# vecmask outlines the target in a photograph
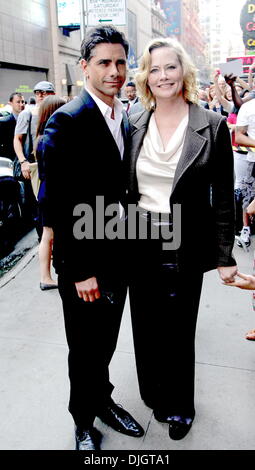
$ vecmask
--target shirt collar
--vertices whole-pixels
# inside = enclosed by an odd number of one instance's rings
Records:
[[[86,91],[88,92],[99,108],[105,119],[105,117],[111,118],[112,110],[112,108],[94,94],[89,88],[85,87]],[[123,107],[122,103],[115,95],[114,100],[114,106],[115,120],[119,119],[122,115]]]

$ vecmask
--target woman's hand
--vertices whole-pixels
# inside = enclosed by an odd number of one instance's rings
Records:
[[[232,286],[237,287],[243,289],[251,290],[255,290],[255,276],[245,274],[238,272],[237,271],[237,275],[240,279],[233,282],[226,282],[225,284],[229,286]]]
[[[214,74],[213,79],[214,83],[217,82],[218,82],[219,77],[219,73],[217,69]]]
[[[235,277],[237,274],[237,266],[228,266],[226,267],[218,267],[217,269],[220,276],[220,277],[225,284],[227,284],[235,281]]]

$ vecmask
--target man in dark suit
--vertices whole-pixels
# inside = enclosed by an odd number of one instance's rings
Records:
[[[23,95],[15,92],[10,95],[9,102],[12,108],[12,113],[0,118],[0,156],[11,159],[13,161],[16,155],[13,144],[14,134],[17,118],[21,111],[23,111],[25,107],[25,103]]]
[[[52,213],[54,236],[54,265],[58,274],[58,283],[63,305],[66,333],[69,350],[69,375],[71,387],[69,409],[76,426],[76,450],[99,450],[99,435],[93,424],[96,416],[119,432],[136,437],[143,436],[143,430],[130,414],[114,403],[111,397],[113,386],[110,382],[108,367],[115,349],[126,295],[124,248],[125,240],[115,239],[114,234],[106,239],[104,224],[110,222],[109,216],[104,217],[104,207],[109,214],[114,207],[117,213],[116,222],[119,229],[122,225],[119,207],[125,198],[125,175],[124,168],[128,125],[121,103],[116,97],[125,81],[128,44],[123,35],[110,25],[91,30],[81,45],[81,64],[86,80],[86,89],[82,91],[80,96],[63,106],[53,114],[46,126],[42,156],[45,160],[46,176],[46,189]]]
[[[129,116],[129,114],[132,107],[132,106],[139,102],[139,99],[136,94],[136,86],[134,82],[128,82],[126,85],[125,89],[125,93],[128,99],[128,102],[126,107],[126,111]]]

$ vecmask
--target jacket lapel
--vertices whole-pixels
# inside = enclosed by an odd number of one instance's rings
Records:
[[[189,104],[189,117],[188,126],[183,147],[182,153],[177,166],[173,183],[171,197],[184,173],[193,163],[199,155],[207,142],[207,139],[200,134],[200,131],[209,125],[206,113],[200,106],[193,104]],[[143,111],[141,113],[131,116],[130,121],[132,128],[131,135],[132,133],[132,144],[130,168],[130,177],[131,189],[136,190],[138,189],[135,185],[136,177],[136,164],[142,144],[144,136],[147,130],[150,118],[153,111]]]
[[[206,114],[202,108],[194,104],[190,104],[189,111],[189,118],[187,130],[185,138],[182,152],[177,166],[174,178],[171,197],[180,179],[188,168],[189,168],[200,154],[207,141],[208,140],[199,133],[202,129],[207,128],[209,124],[207,119]]]
[[[126,112],[123,110],[122,114],[123,118],[121,124],[122,134],[125,148],[127,146],[129,138],[130,131],[129,130],[129,124]]]
[[[136,181],[136,164],[139,154],[143,141],[144,136],[147,130],[152,111],[143,111],[130,117],[131,130],[132,144],[130,162],[130,180],[132,186],[132,182]]]

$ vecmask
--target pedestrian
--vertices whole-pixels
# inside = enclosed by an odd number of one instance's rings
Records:
[[[207,109],[209,109],[208,102],[208,97],[207,92],[203,89],[202,88],[198,90],[198,100],[199,105]]]
[[[19,114],[23,111],[25,107],[25,103],[23,95],[19,93],[14,92],[10,95],[9,102],[13,112],[4,117],[0,118],[0,157],[10,158],[13,162],[16,156],[13,144],[14,134],[17,119]]]
[[[237,272],[237,274],[240,279],[237,279],[233,282],[227,284],[227,285],[237,287],[242,289],[255,290],[255,276]],[[255,199],[253,199],[251,203],[249,205],[246,210],[247,212],[247,216],[251,216],[253,217],[255,213]],[[247,332],[245,337],[248,341],[249,340],[255,341],[255,329],[251,329],[251,330]],[[255,293],[253,293],[253,308],[254,310]],[[255,258],[254,260],[254,270],[255,268]]]
[[[248,247],[251,243],[250,238],[251,233],[249,217],[247,213],[247,208],[255,196],[255,176],[254,172],[255,152],[251,150],[255,145],[255,99],[253,99],[243,104],[239,110],[237,117],[235,133],[235,140],[238,145],[249,148],[246,158],[247,162],[247,167],[246,174],[242,181],[243,186],[242,193],[243,198],[242,202],[243,208],[243,220],[244,224],[239,239],[239,246],[242,246],[242,243]]]
[[[40,105],[46,96],[56,93],[53,83],[46,81],[40,81],[34,87],[34,92],[36,104],[32,109],[26,109],[20,113],[17,122],[15,129],[14,142],[14,147],[16,154],[16,158],[14,162],[14,175],[23,182],[24,187],[25,199],[24,213],[23,215],[25,223],[28,227],[35,225],[38,233],[39,239],[41,238],[41,233],[38,221],[38,207],[36,199],[34,195],[31,183],[31,172],[29,163],[35,163],[34,148],[38,118],[38,114]]]
[[[216,96],[219,102],[227,116],[232,112],[234,106],[234,102],[232,100],[232,92],[231,88],[225,81],[223,77],[222,77],[220,81],[220,71],[216,70],[213,77]]]
[[[41,81],[35,85],[34,90],[36,105],[32,110],[30,109],[24,110],[19,116],[15,130],[14,145],[15,151],[21,166],[21,172],[24,179],[30,179],[30,175],[29,162],[34,162],[34,156],[33,152],[36,135],[36,131],[38,119],[38,114],[40,105],[46,96],[56,93],[52,83],[45,81]]]
[[[230,283],[226,283],[226,285],[234,287],[237,287],[241,289],[250,290],[255,290],[255,277],[254,275],[250,275],[239,272],[237,272],[237,276],[240,278]],[[252,329],[246,333],[245,337],[248,341],[249,340],[255,341],[255,329]]]
[[[38,166],[38,175],[40,183],[39,187],[39,191],[36,195],[39,207],[39,222],[42,227],[42,237],[39,246],[40,281],[40,289],[44,291],[46,290],[53,289],[58,287],[57,283],[52,279],[51,272],[51,263],[53,239],[52,221],[50,215],[50,208],[47,200],[45,184],[45,174],[44,161],[41,155],[40,150],[42,146],[43,133],[47,122],[49,118],[53,113],[57,109],[66,103],[66,101],[56,95],[48,95],[41,104],[38,115],[38,121],[36,133],[35,154]]]
[[[128,82],[126,85],[125,89],[125,93],[128,99],[128,104],[127,102],[126,111],[128,115],[133,105],[139,102],[139,99],[136,94],[136,86],[134,82]]]
[[[99,225],[105,213],[101,208],[101,201],[107,212],[114,205],[117,210],[118,225],[124,224],[120,218],[119,203],[125,199],[126,189],[125,165],[128,124],[126,115],[121,102],[116,97],[125,81],[128,50],[128,44],[123,34],[111,26],[101,26],[89,31],[81,46],[81,66],[86,79],[86,87],[79,96],[56,111],[47,123],[43,139],[43,156],[45,160],[47,197],[51,208],[54,237],[53,263],[58,274],[58,285],[63,305],[66,333],[69,350],[69,363],[70,393],[69,410],[75,422],[76,450],[94,450],[100,448],[100,436],[93,424],[96,416],[117,431],[135,437],[143,436],[143,429],[125,409],[115,404],[111,396],[114,387],[109,381],[109,365],[115,349],[128,285],[124,277],[125,263],[123,244],[126,240],[107,239],[103,228],[103,234]],[[105,223],[110,220],[106,215]]]
[[[129,257],[131,266],[130,300],[136,360],[140,392],[145,404],[154,410],[154,416],[158,421],[169,423],[169,434],[172,439],[181,439],[189,432],[195,415],[194,394],[195,330],[203,276],[203,272],[217,268],[220,278],[226,282],[233,281],[237,269],[232,254],[234,239],[234,211],[233,156],[228,129],[224,118],[218,113],[211,112],[197,105],[196,70],[189,57],[178,41],[159,38],[151,41],[145,49],[136,78],[137,89],[142,103],[146,108],[144,112],[131,116],[131,149],[129,198],[131,204],[138,204],[139,228],[143,227],[141,239],[138,232],[135,242],[130,241]],[[144,239],[144,228],[147,224],[148,239]]]
[[[6,255],[12,251],[20,233],[21,220],[20,217],[20,208],[19,204],[20,200],[20,186],[13,176],[13,172],[12,163],[15,159],[16,154],[13,145],[14,132],[18,115],[24,109],[25,105],[24,97],[20,93],[14,92],[10,95],[9,102],[12,112],[0,118],[0,150],[1,170],[0,179],[1,183],[0,198],[0,231],[1,235],[0,246],[0,257]]]

